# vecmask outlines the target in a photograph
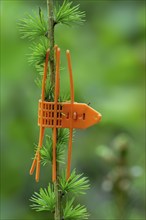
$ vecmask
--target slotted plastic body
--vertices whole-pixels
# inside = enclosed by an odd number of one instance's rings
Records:
[[[101,118],[101,114],[96,111],[92,108],[87,105],[88,104],[80,103],[73,103],[72,105],[69,103],[63,102],[59,103],[58,101],[57,106],[57,116],[55,119],[54,108],[55,103],[53,102],[42,102],[40,99],[39,101],[38,121],[38,125],[40,126],[41,119],[42,117],[42,126],[45,128],[53,128],[54,126],[54,121],[56,121],[56,128],[70,128],[70,124],[72,120],[72,127],[78,129],[84,129],[89,127],[99,122]],[[41,117],[41,111],[43,112]],[[72,109],[72,115],[71,112],[71,107]]]

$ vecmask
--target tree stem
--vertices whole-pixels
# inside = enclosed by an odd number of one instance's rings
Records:
[[[51,81],[53,88],[55,84],[55,68],[54,53],[54,41],[55,43],[54,36],[54,20],[53,5],[53,0],[47,0],[48,10],[48,26],[49,24],[48,31],[48,36],[50,44],[50,51],[51,55],[49,60],[50,66],[50,73],[51,71],[50,78]]]
[[[48,12],[48,23],[49,27],[48,28],[48,35],[50,46],[50,57],[49,61],[50,69],[50,79],[53,89],[55,85],[55,68],[54,51],[54,41],[55,43],[54,34],[54,21],[53,4],[53,0],[47,0]],[[57,179],[54,183],[54,190],[56,199],[55,210],[54,219],[57,220],[61,220],[61,196],[59,188],[59,180],[58,182],[59,174],[59,164],[57,161],[56,168]]]

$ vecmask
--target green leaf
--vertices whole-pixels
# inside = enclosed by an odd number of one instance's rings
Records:
[[[64,145],[66,145],[68,143],[69,133],[69,129],[65,128],[66,129],[58,129],[58,137],[57,144]]]
[[[85,194],[85,192],[90,186],[89,181],[87,177],[83,177],[83,174],[76,174],[76,172],[77,171],[73,170],[69,179],[70,180],[66,180],[66,177],[65,172],[62,172],[62,174],[60,178],[59,179],[60,189],[61,187],[62,192],[66,194],[66,193],[71,192],[75,194]]]
[[[53,103],[54,99],[54,89],[51,83],[49,74],[48,74],[45,87],[45,100],[50,101],[52,101]]]
[[[30,201],[34,204],[30,205],[32,209],[35,209],[37,211],[49,211],[54,212],[55,206],[55,195],[53,191],[53,186],[52,188],[50,184],[49,185],[47,189],[45,187],[44,189],[40,188],[40,192],[39,193],[35,192],[34,193],[30,200]]]
[[[37,40],[35,39],[41,36],[45,36],[45,35],[47,31],[47,23],[41,10],[38,15],[36,12],[33,12],[33,15],[27,14],[25,18],[21,19],[19,23],[19,28],[21,36],[24,40],[26,38],[32,41],[33,40]]]
[[[36,65],[35,67],[40,76],[43,76],[44,72],[44,63],[42,64]]]
[[[67,143],[68,143],[69,131],[68,129],[58,129],[57,147],[57,161],[61,163],[64,163],[64,154]],[[47,163],[52,162],[52,146],[53,140],[52,142],[52,137],[51,137],[47,135],[46,136],[46,140],[45,147],[44,145],[40,151],[41,155],[42,163],[44,165],[49,164]]]
[[[85,12],[81,12],[79,9],[80,5],[79,4],[75,6],[72,6],[73,2],[69,2],[68,0],[64,0],[63,4],[61,6],[55,7],[54,11],[55,17],[55,22],[56,24],[60,23],[68,25],[76,24],[80,24],[84,22],[85,20],[84,21],[85,16]]]
[[[59,98],[59,102],[65,102],[70,100],[70,94],[68,93],[62,93]]]
[[[34,81],[36,85],[40,88],[42,87],[42,79],[41,81],[40,77],[37,77]]]
[[[38,65],[40,65],[44,63],[45,61],[46,56],[46,52],[49,47],[49,43],[47,38],[43,37],[42,37],[39,42],[40,43],[33,43],[32,47],[30,47],[31,52],[32,50],[31,54],[29,54],[28,62],[32,65],[33,65],[38,68]]]
[[[50,80],[49,69],[48,67],[47,80],[46,78],[45,91],[45,100],[48,101],[54,101],[54,90]],[[39,74],[39,78],[38,76],[35,81],[36,85],[40,88],[42,87],[42,79],[44,72],[44,64],[39,64],[41,65],[36,65],[36,70],[37,70]]]
[[[66,202],[66,205],[64,209],[63,210],[63,216],[64,220],[74,220],[72,219],[79,220],[83,220],[88,219],[89,214],[88,214],[86,209],[85,206],[82,206],[79,204],[74,207],[73,205],[74,199],[73,197],[72,199]]]
[[[52,162],[52,138],[50,136],[46,135],[46,141],[45,146],[42,147],[40,151],[41,157],[41,163],[45,166],[47,163]]]

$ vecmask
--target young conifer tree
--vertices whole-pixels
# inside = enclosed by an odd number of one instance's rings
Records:
[[[48,18],[44,16],[44,14],[40,7],[38,13],[34,12],[32,15],[28,14],[25,18],[21,19],[19,25],[21,36],[23,38],[32,41],[30,50],[31,52],[29,55],[28,62],[33,65],[38,73],[38,77],[35,81],[38,86],[41,87],[42,78],[44,65],[46,54],[47,49],[50,48],[50,52],[51,56],[49,60],[49,68],[45,90],[45,100],[50,101],[54,101],[55,68],[54,50],[55,40],[55,29],[56,25],[61,24],[69,25],[70,26],[74,24],[80,24],[84,22],[85,13],[79,10],[80,4],[74,6],[73,3],[68,0],[64,0],[61,5],[60,3],[61,1],[47,0],[47,4]],[[87,177],[83,177],[83,174],[76,174],[76,170],[73,170],[70,177],[68,181],[66,179],[65,168],[61,167],[61,163],[65,163],[64,158],[65,151],[68,141],[69,133],[68,129],[58,129],[57,134],[57,164],[56,169],[57,175],[57,179],[54,184],[50,182],[46,188],[41,188],[38,192],[34,192],[30,200],[32,209],[39,211],[47,211],[52,213],[52,219],[57,220],[74,220],[88,219],[89,214],[88,214],[85,206],[79,204],[75,206],[75,196],[81,194],[85,194],[85,192],[89,187],[89,181]],[[41,161],[44,166],[52,163],[52,137],[47,135],[45,139],[45,143],[40,152],[41,154]],[[67,101],[68,98],[60,96],[60,101]]]

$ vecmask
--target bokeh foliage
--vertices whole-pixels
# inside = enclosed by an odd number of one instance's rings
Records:
[[[61,73],[61,90],[65,92],[69,91],[69,81],[67,73],[67,65],[65,55],[65,50],[70,48],[72,57],[75,87],[75,93],[76,101],[89,103],[104,116],[100,124],[83,131],[77,131],[73,146],[73,159],[72,168],[76,168],[77,173],[84,173],[91,181],[91,188],[85,197],[85,203],[91,215],[91,219],[114,219],[115,213],[116,205],[111,193],[106,193],[101,186],[106,174],[110,168],[96,155],[96,151],[99,145],[112,146],[112,142],[115,137],[121,133],[125,133],[131,141],[129,148],[128,162],[130,166],[141,167],[143,171],[139,177],[134,180],[131,186],[131,199],[128,206],[129,212],[129,220],[144,220],[144,203],[145,187],[144,183],[145,175],[145,144],[144,140],[145,120],[145,105],[144,81],[145,67],[145,6],[143,1],[79,1],[81,4],[81,10],[86,11],[87,18],[85,24],[79,27],[74,26],[73,28],[61,26],[56,29],[56,43],[60,46],[62,51],[61,64],[62,68]],[[26,12],[31,14],[34,9],[39,12],[39,7],[42,7],[44,12],[46,5],[46,1],[5,0],[1,2],[1,94],[1,177],[2,219],[34,219],[34,214],[36,219],[49,219],[48,214],[37,214],[31,210],[29,201],[30,195],[41,187],[46,187],[51,177],[51,167],[44,168],[41,177],[43,184],[36,185],[33,179],[28,174],[31,163],[31,157],[34,147],[32,143],[36,144],[38,140],[37,113],[37,101],[40,96],[40,91],[33,81],[38,76],[34,69],[27,65],[27,54],[31,51],[27,48],[31,45],[20,39],[18,28],[18,20],[24,17]],[[81,204],[83,199],[78,197]]]

